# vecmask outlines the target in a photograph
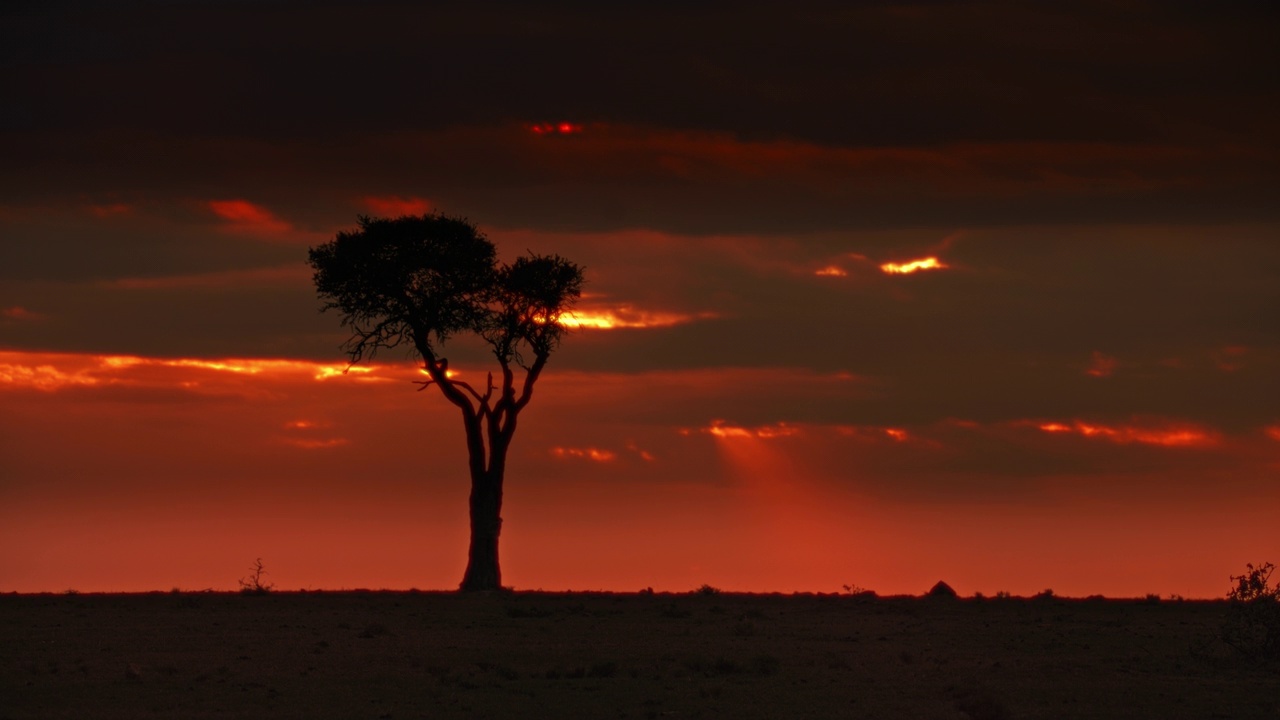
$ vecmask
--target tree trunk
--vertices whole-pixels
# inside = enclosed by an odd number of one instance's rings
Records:
[[[471,532],[468,563],[460,588],[464,591],[501,589],[501,577],[498,552],[498,544],[502,521],[500,516],[502,497],[502,469],[501,464],[477,476],[473,473],[470,500],[470,514]]]
[[[506,457],[517,424],[516,420],[520,407],[510,400],[514,395],[508,376],[504,381],[504,396],[496,409],[482,416],[464,410],[464,424],[468,441],[469,465],[472,484],[470,498],[470,512],[471,534],[467,566],[460,587],[461,591],[489,591],[502,589],[498,549],[502,521],[501,510]]]

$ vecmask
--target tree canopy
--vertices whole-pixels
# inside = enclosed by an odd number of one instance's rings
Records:
[[[433,356],[450,337],[465,330],[477,333],[489,343],[500,362],[522,361],[522,345],[537,354],[550,354],[566,331],[559,321],[580,296],[583,280],[581,267],[558,256],[527,255],[508,265],[498,265],[495,246],[467,220],[438,215],[386,219],[359,217],[359,230],[339,232],[334,240],[309,250],[315,285],[325,310],[338,309],[353,333],[346,346],[353,363],[372,356],[378,349],[395,347],[407,342]]]

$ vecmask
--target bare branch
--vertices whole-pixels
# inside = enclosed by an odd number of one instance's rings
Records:
[[[487,403],[487,397],[481,395],[468,383],[464,381],[451,380],[452,384],[465,390],[480,403],[483,404]]]
[[[521,394],[515,405],[516,411],[521,410],[531,401],[534,386],[544,367],[548,359],[549,355],[545,353],[539,353],[535,361],[526,374],[523,384]]]

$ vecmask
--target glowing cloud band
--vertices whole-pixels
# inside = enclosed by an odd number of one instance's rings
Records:
[[[945,269],[949,266],[941,262],[935,257],[931,256],[926,258],[914,260],[903,263],[892,263],[892,262],[881,264],[880,269],[887,274],[911,274],[919,271]]]
[[[1111,426],[1075,421],[1070,424],[1055,422],[1038,424],[1037,428],[1043,432],[1057,434],[1076,434],[1086,438],[1101,439],[1120,444],[1134,443],[1172,447],[1206,446],[1217,444],[1217,438],[1212,434],[1199,428],[1189,427],[1147,428],[1135,426]]]

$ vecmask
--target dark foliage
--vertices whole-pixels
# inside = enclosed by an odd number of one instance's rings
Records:
[[[1258,565],[1247,564],[1245,573],[1239,576],[1230,576],[1235,586],[1227,595],[1231,605],[1231,612],[1223,625],[1220,635],[1222,640],[1248,658],[1259,661],[1271,661],[1280,660],[1280,586],[1271,585],[1270,579],[1276,566],[1269,562]]]
[[[454,334],[469,331],[484,336],[501,362],[517,359],[524,344],[537,356],[551,353],[565,330],[557,321],[579,298],[583,283],[582,268],[559,256],[527,255],[508,265],[498,265],[495,246],[468,220],[435,214],[388,219],[359,217],[359,230],[339,233],[334,240],[309,250],[309,261],[315,272],[313,278],[325,310],[338,309],[353,333],[346,346],[353,363],[372,356],[378,349],[395,347],[407,342],[433,355]]]

